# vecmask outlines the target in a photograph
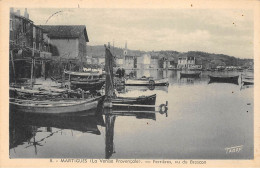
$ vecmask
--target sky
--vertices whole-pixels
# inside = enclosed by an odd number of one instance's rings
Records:
[[[200,51],[212,53],[223,54],[243,58],[253,58],[254,22],[253,15],[253,11],[240,9],[163,9],[87,9],[75,8],[71,9],[37,8],[31,9],[27,9],[31,19],[37,25],[86,25],[89,41],[88,45],[103,45],[109,42],[117,47],[124,47],[126,40],[129,49],[148,51],[171,50],[182,52],[191,51]],[[23,8],[20,13],[23,14]]]

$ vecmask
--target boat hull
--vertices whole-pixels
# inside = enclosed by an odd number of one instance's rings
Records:
[[[243,85],[254,85],[254,82],[250,81],[243,81]]]
[[[52,104],[32,103],[34,102],[28,103],[30,104],[26,103],[13,101],[9,102],[11,111],[12,110],[15,110],[21,112],[27,113],[42,114],[62,114],[67,113],[65,114],[73,113],[82,112],[93,109],[97,108],[99,101],[101,98],[102,97],[98,97],[96,98],[83,100],[83,99],[75,101],[75,102],[66,104],[66,102],[62,103],[60,101],[56,103]]]
[[[137,105],[155,105],[156,99],[156,94],[150,96],[136,97],[138,98],[130,97],[120,97],[113,99],[112,98],[112,103],[115,104],[120,104]]]
[[[238,84],[238,80],[239,76],[229,76],[227,77],[223,76],[225,77],[217,76],[213,76],[209,75],[210,80],[209,83],[231,83],[239,85]]]
[[[105,83],[105,81],[101,80],[103,81],[93,82],[82,82],[72,81],[71,83],[71,87],[72,89],[76,89],[81,88],[81,89],[86,91],[93,90],[100,90],[103,86]]]
[[[150,80],[137,80],[129,79],[125,81],[125,86],[168,86],[169,84],[168,79],[152,80],[152,84]]]

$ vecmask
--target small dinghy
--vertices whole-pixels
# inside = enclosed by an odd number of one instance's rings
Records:
[[[9,105],[10,103],[10,108],[19,111],[28,113],[43,114],[58,114],[56,115],[67,113],[74,113],[81,112],[97,108],[98,104],[101,99],[103,99],[103,96],[97,96],[99,97],[95,97],[87,99],[61,99],[56,101],[46,100],[41,101],[37,100],[26,100],[20,99],[10,98]]]
[[[133,97],[117,97],[113,99],[112,100],[113,105],[116,104],[120,104],[137,105],[155,105],[156,99],[156,94],[147,96]]]
[[[238,86],[238,81],[239,75],[235,76],[215,76],[209,75],[210,80],[209,83],[230,83],[237,84]]]

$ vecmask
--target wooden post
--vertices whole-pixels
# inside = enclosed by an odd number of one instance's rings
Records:
[[[14,76],[13,75],[14,79],[14,81],[16,85],[16,81],[15,68],[13,56],[13,51],[10,51],[10,53],[12,65],[13,72]]]
[[[69,73],[69,88],[71,91],[71,75]]]
[[[33,61],[34,60],[33,64],[34,62],[33,69],[34,67],[33,73],[34,71],[33,76],[33,81],[35,84],[36,80],[36,70],[35,72],[36,59],[34,57]]]
[[[34,66],[33,68],[34,64],[34,58],[32,56],[31,67],[31,87],[33,87],[33,76]]]

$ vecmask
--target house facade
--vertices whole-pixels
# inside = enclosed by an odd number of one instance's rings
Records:
[[[52,56],[49,50],[48,44],[44,41],[43,36],[43,29],[40,27],[35,25],[33,21],[29,19],[29,14],[25,8],[24,13],[22,16],[20,10],[14,11],[14,9],[10,7],[9,30],[9,34],[10,42],[9,40],[10,62],[10,69],[9,73],[10,78],[10,82],[12,82],[19,78],[29,78],[31,73],[31,66],[32,58],[34,58],[34,66],[35,70],[34,75],[36,76],[40,76],[45,74],[45,62],[46,58],[50,58]]]
[[[54,56],[58,56],[62,58],[69,59],[77,59],[83,61],[85,61],[86,57],[86,42],[90,42],[89,41],[87,33],[86,26],[82,25],[41,25],[40,27],[44,29],[44,34],[49,37],[49,41],[52,46],[56,47],[56,52],[53,52]]]
[[[178,58],[177,70],[178,69],[202,69],[202,65],[197,65],[196,62],[196,58],[192,56],[187,56],[189,57],[182,57]]]
[[[33,21],[29,20],[29,15],[27,11],[27,9],[25,9],[23,17],[20,13],[20,9],[15,12],[12,7],[10,10],[10,24],[9,28],[10,30],[9,34],[10,38],[10,43],[12,47],[15,47],[20,49],[23,48],[28,49],[25,51],[30,52],[27,56],[49,57],[52,55],[49,53],[49,49],[48,45],[43,38],[43,30],[41,27],[34,25]]]

